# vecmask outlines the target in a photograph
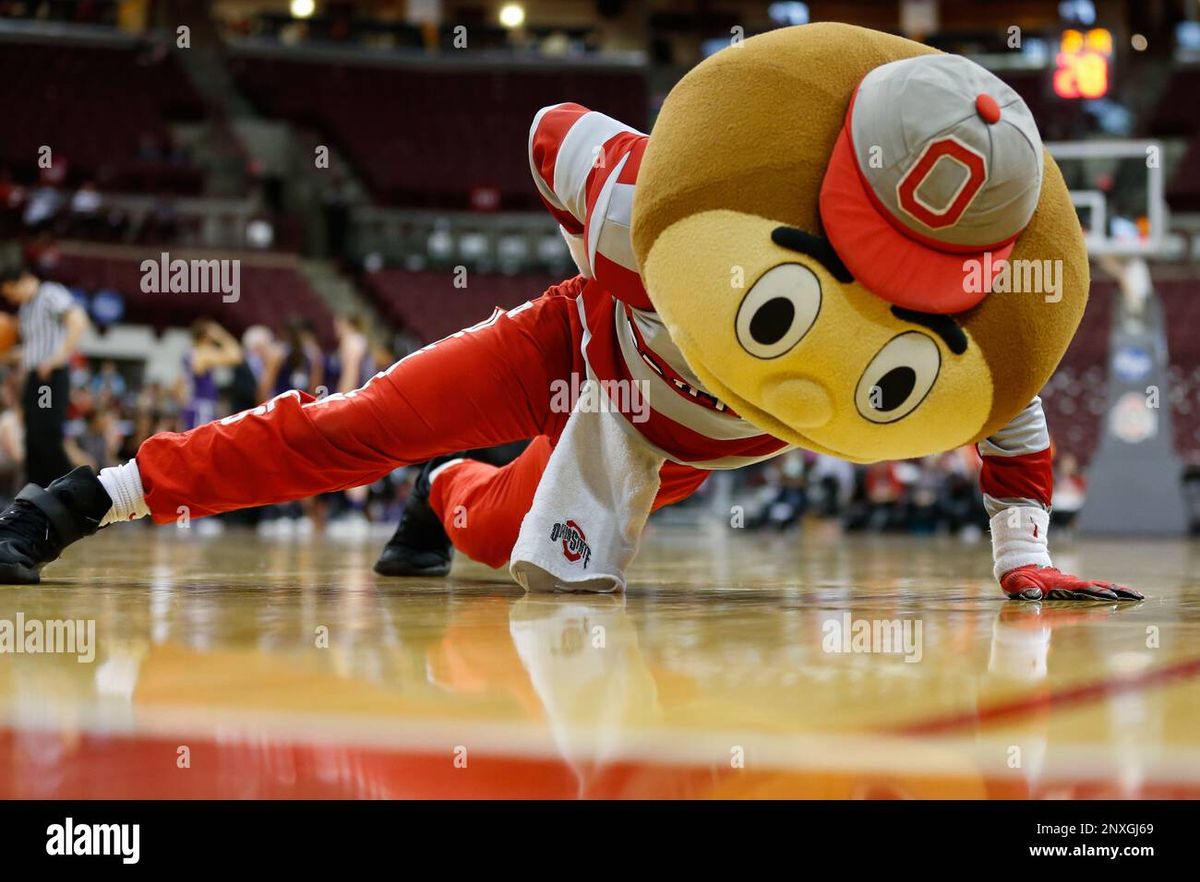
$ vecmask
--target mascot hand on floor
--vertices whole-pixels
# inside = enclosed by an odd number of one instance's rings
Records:
[[[687,74],[666,99],[642,161],[632,219],[632,243],[649,297],[693,372],[715,396],[758,427],[799,447],[861,463],[925,456],[976,443],[982,456],[981,484],[991,524],[996,576],[1008,596],[1021,599],[1140,599],[1135,590],[1063,574],[1052,566],[1047,544],[1052,483],[1050,444],[1038,392],[1052,374],[1079,324],[1088,296],[1089,272],[1082,232],[1059,169],[1044,150],[1030,110],[1013,90],[976,63],[900,38],[846,25],[817,24],[774,31],[717,54]],[[1029,260],[1043,272],[1041,290],[1002,294],[995,280]]]

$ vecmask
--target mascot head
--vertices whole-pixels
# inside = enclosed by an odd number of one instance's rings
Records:
[[[717,397],[758,427],[802,447],[860,462],[928,455],[985,438],[1009,422],[1040,390],[1060,360],[1082,316],[1090,283],[1082,233],[1063,178],[1043,147],[1028,107],[1009,87],[977,64],[897,37],[846,25],[817,24],[778,30],[724,50],[689,72],[667,96],[639,172],[633,219],[633,243],[649,296],[693,371]]]

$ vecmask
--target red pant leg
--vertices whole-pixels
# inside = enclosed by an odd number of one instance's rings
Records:
[[[520,525],[530,506],[552,450],[549,438],[540,435],[514,460],[501,467],[471,460],[451,465],[436,475],[431,487],[430,498],[431,507],[440,517],[455,548],[469,557],[492,567],[499,567],[507,560],[518,536]]]
[[[660,488],[652,506],[652,511],[656,511],[665,506],[677,503],[687,498],[699,488],[712,472],[708,470],[703,470],[690,466],[668,461],[660,468]]]
[[[193,518],[244,507],[283,502],[373,482],[395,468],[459,450],[492,446],[561,430],[566,415],[551,412],[551,383],[580,369],[579,342],[581,331],[575,300],[585,281],[578,277],[548,290],[541,298],[507,312],[499,310],[488,320],[418,351],[381,372],[360,389],[315,400],[299,392],[288,392],[254,409],[180,433],[162,433],[144,441],[136,457],[148,505],[155,522],[173,521],[183,505]]]
[[[455,548],[472,559],[493,567],[500,567],[507,560],[517,539],[523,518],[530,508],[538,485],[552,451],[551,439],[543,436],[535,439],[517,459],[500,468],[485,463],[469,460],[449,466],[435,476],[430,493],[431,506],[441,519]],[[660,470],[661,485],[653,506],[654,510],[685,499],[702,484],[710,472],[667,461]]]

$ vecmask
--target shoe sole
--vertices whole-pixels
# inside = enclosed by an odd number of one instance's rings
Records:
[[[448,563],[416,568],[397,564],[391,564],[381,561],[377,561],[373,568],[374,572],[380,575],[392,577],[443,577],[449,574],[450,564]]]
[[[0,584],[40,584],[40,575],[37,570],[13,562],[2,562],[0,566]]]

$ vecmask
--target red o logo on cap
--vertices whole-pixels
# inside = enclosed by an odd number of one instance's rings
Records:
[[[982,155],[953,137],[947,137],[931,142],[897,186],[898,203],[904,211],[929,228],[939,229],[955,225],[987,179],[986,160]],[[949,204],[940,211],[922,202],[915,193],[943,157],[955,162],[966,168],[968,175]]]

